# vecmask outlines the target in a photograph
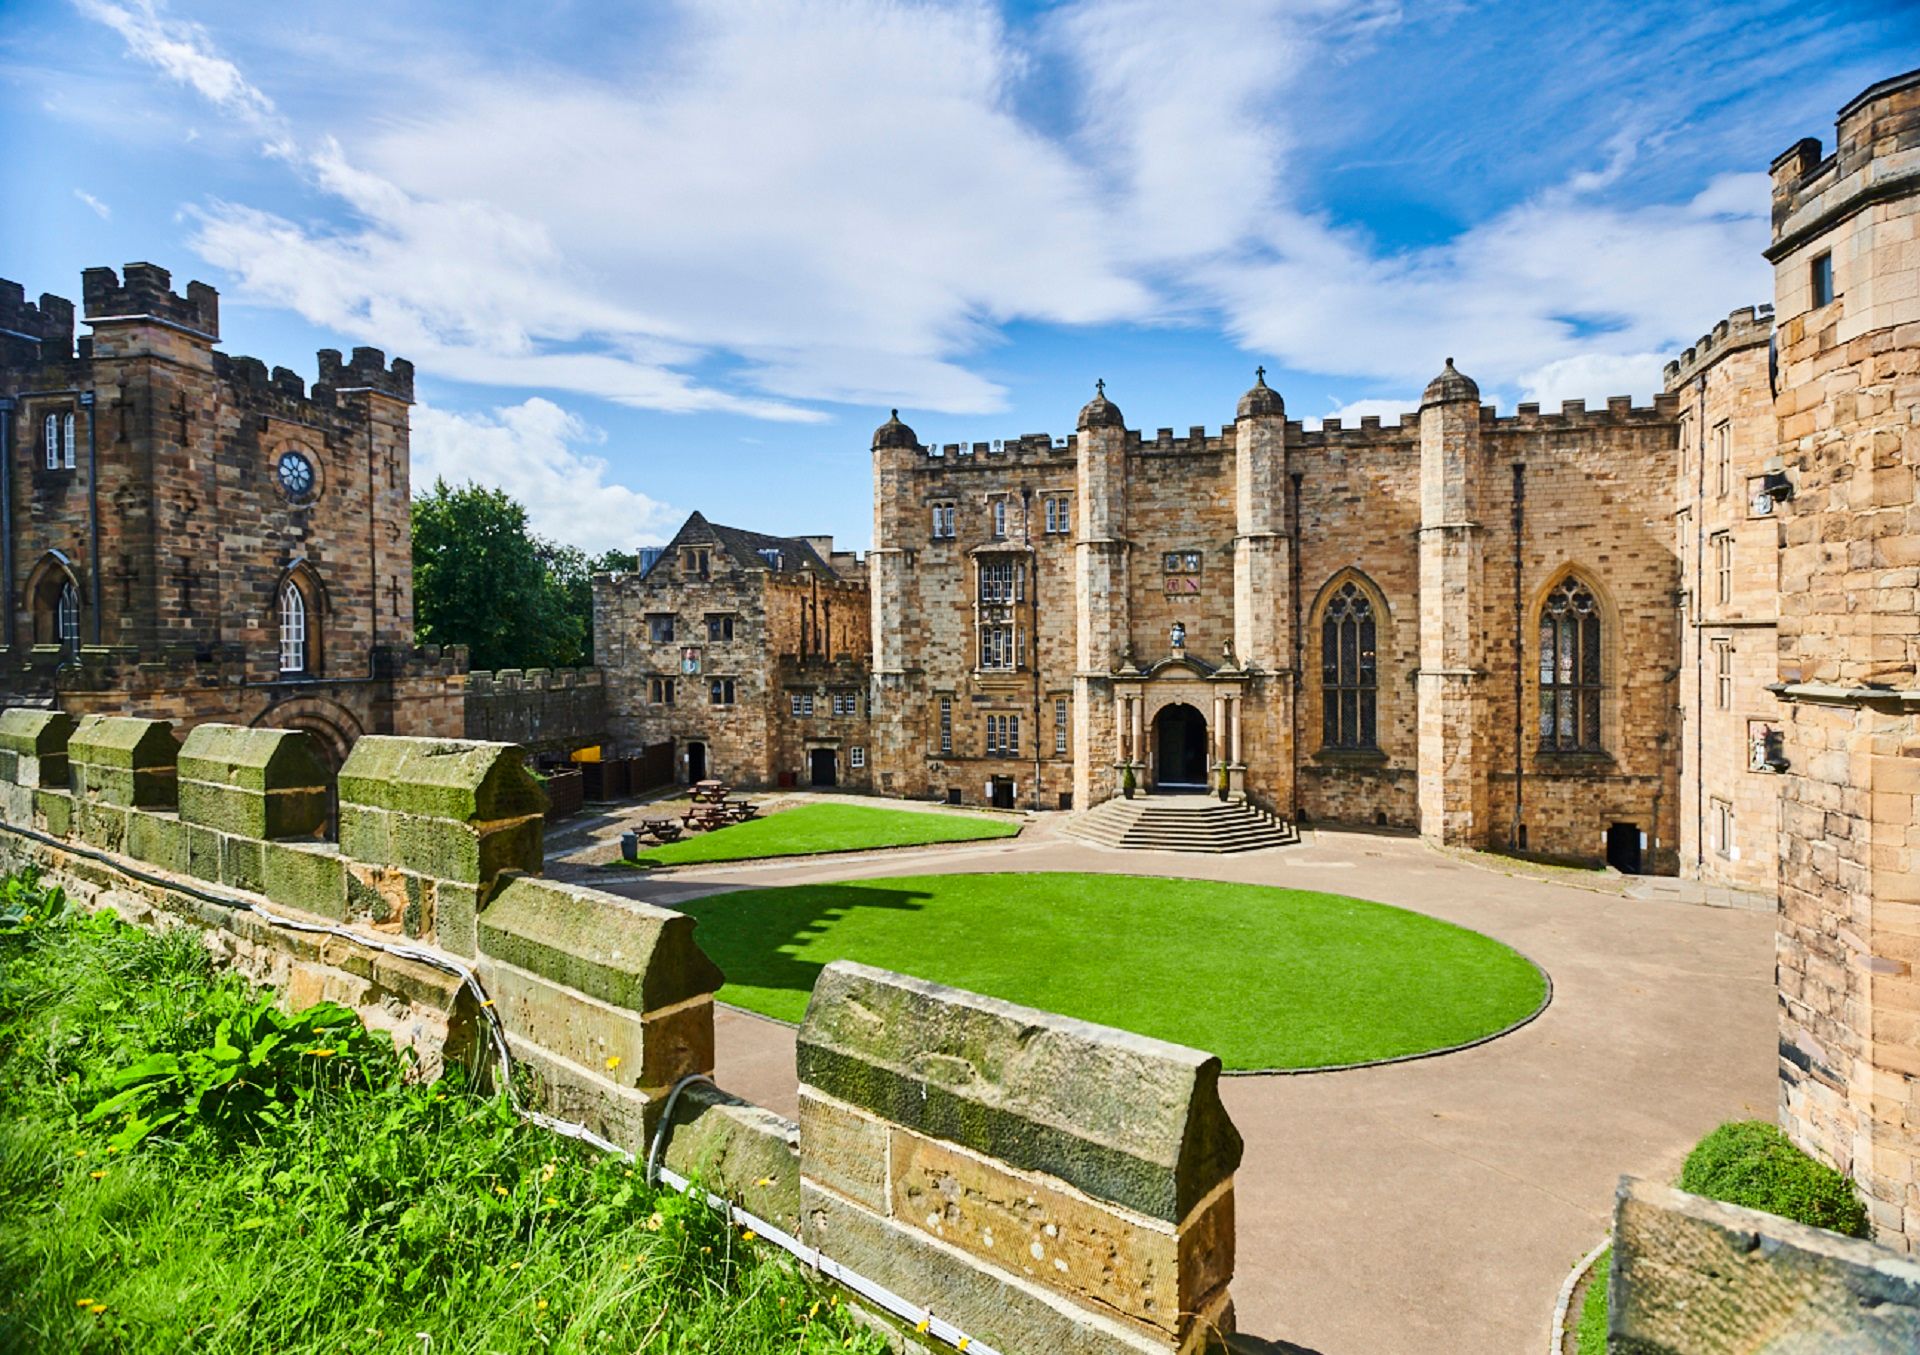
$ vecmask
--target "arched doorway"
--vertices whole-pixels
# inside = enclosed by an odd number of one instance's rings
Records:
[[[1205,720],[1198,709],[1183,703],[1165,706],[1154,719],[1155,763],[1155,783],[1157,788],[1180,789],[1205,789],[1207,768],[1207,729]]]
[[[689,741],[686,746],[687,782],[694,784],[707,779],[707,748],[705,743],[700,741]]]

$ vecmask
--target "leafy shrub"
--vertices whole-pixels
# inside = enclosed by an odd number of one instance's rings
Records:
[[[31,869],[9,876],[0,887],[0,935],[21,933],[37,925],[42,926],[62,918],[68,906],[64,893],[59,887],[45,887],[40,882],[38,871]]]
[[[1856,1237],[1868,1236],[1868,1214],[1849,1179],[1799,1150],[1777,1126],[1761,1121],[1727,1122],[1709,1134],[1688,1155],[1678,1185],[1682,1190]]]
[[[183,1119],[196,1119],[223,1133],[255,1132],[284,1123],[294,1106],[322,1089],[387,1081],[399,1067],[390,1043],[368,1033],[353,1010],[327,1001],[291,1015],[280,1011],[270,993],[250,994],[233,980],[209,989],[206,1015],[216,1022],[210,1041],[197,1046],[148,1053],[114,1075],[114,1094],[94,1107],[84,1118],[88,1124],[119,1115],[123,1125],[111,1142],[119,1149],[128,1149],[156,1130]]]

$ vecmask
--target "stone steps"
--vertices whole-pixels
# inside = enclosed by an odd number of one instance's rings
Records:
[[[1243,801],[1222,802],[1211,795],[1182,795],[1137,796],[1131,801],[1119,796],[1073,818],[1061,832],[1097,844],[1123,849],[1222,853],[1254,850],[1289,845],[1299,840],[1295,826]]]

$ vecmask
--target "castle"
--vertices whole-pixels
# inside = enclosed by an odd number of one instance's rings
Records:
[[[311,388],[292,370],[221,352],[218,294],[201,282],[176,295],[166,270],[142,263],[85,270],[82,315],[92,334],[76,341],[73,303],[49,294],[30,304],[18,284],[0,280],[0,592],[0,692],[7,704],[56,703],[70,714],[136,712],[191,725],[214,719],[310,731],[336,768],[361,733],[461,734],[464,657],[414,648],[408,448],[413,368],[370,348],[319,353],[319,379]]]

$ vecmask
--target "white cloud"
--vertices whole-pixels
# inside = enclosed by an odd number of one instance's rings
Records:
[[[1520,400],[1540,403],[1544,412],[1555,412],[1563,400],[1584,399],[1590,408],[1597,408],[1606,397],[1625,394],[1636,397],[1636,403],[1643,404],[1663,386],[1662,369],[1669,356],[1663,353],[1618,354],[1587,353],[1557,360],[1519,377]]]
[[[133,0],[125,4],[104,0],[73,0],[80,11],[121,34],[131,54],[157,68],[170,79],[192,89],[216,107],[269,138],[269,149],[281,154],[289,150],[285,127],[270,98],[246,79],[238,67],[218,51],[202,25],[164,16],[153,0]]]
[[[606,482],[607,461],[583,449],[600,441],[603,435],[575,415],[544,398],[534,397],[516,405],[495,408],[490,414],[465,415],[420,404],[412,409],[412,479],[417,493],[441,478],[454,485],[471,481],[503,490],[526,507],[533,532],[596,554],[610,548],[631,551],[641,544],[660,544],[678,521],[676,509],[625,486]]]
[[[1233,0],[1198,8],[1134,0],[1079,0],[1017,33],[983,0],[681,0],[650,48],[602,54],[617,75],[460,55],[458,77],[382,65],[347,126],[298,127],[194,24],[169,19],[152,0],[75,0],[122,35],[135,55],[270,139],[327,206],[331,220],[294,219],[235,201],[200,204],[195,248],[241,280],[241,296],[291,307],[313,323],[410,356],[425,372],[476,383],[592,395],[652,409],[819,420],[813,400],[977,413],[1002,408],[1006,393],[972,361],[1013,322],[1078,325],[1199,320],[1294,368],[1418,390],[1451,352],[1487,391],[1554,397],[1595,381],[1650,395],[1659,368],[1646,355],[1684,343],[1727,304],[1767,293],[1765,176],[1726,175],[1683,203],[1627,203],[1628,172],[1661,130],[1625,128],[1561,184],[1436,244],[1397,252],[1310,211],[1289,166],[1315,128],[1297,96],[1300,72],[1395,35],[1403,10],[1391,0]],[[1056,127],[1024,116],[1020,97],[1038,85],[1067,92]],[[351,46],[302,55],[341,64]]]
[[[1397,426],[1401,414],[1418,414],[1420,403],[1418,396],[1407,398],[1367,398],[1341,404],[1319,416],[1309,416],[1302,419],[1303,427],[1309,429],[1322,428],[1326,419],[1338,419],[1347,427],[1357,427],[1362,417],[1379,416],[1384,426]]]
[[[111,220],[111,210],[109,206],[91,193],[79,188],[73,190],[75,198],[87,207],[103,221]]]

